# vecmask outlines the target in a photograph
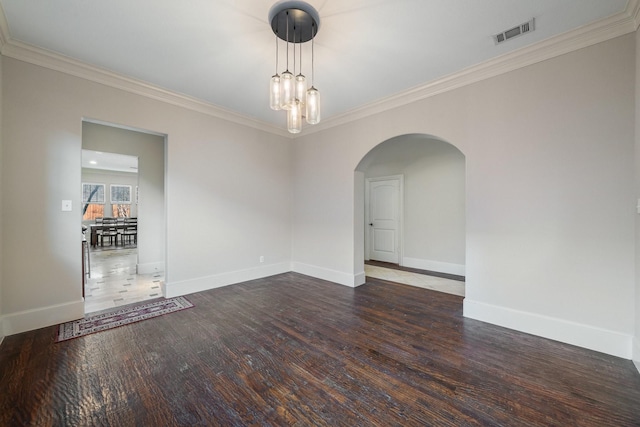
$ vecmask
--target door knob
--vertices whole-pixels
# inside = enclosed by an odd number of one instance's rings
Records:
[[[373,223],[368,224],[371,226],[373,226]]]

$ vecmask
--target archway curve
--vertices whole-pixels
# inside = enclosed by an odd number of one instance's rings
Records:
[[[373,146],[360,160],[354,170],[354,269],[357,286],[365,282],[364,263],[367,258],[365,216],[365,180],[386,175],[400,175],[409,177],[404,204],[405,212],[403,219],[405,224],[402,238],[410,236],[399,250],[401,255],[400,265],[458,275],[465,275],[466,244],[466,156],[458,146],[432,134],[410,133],[389,138]],[[422,212],[429,203],[438,208]],[[425,239],[429,244],[422,242],[418,239]]]
[[[401,139],[406,138],[417,138],[422,139],[425,141],[436,141],[444,143],[449,145],[453,147],[466,157],[466,155],[462,149],[456,144],[445,139],[432,134],[422,133],[404,133],[399,135],[385,139],[381,141],[377,144],[371,147],[371,148],[368,152],[364,154],[355,167],[353,171],[357,171],[361,170],[367,158],[381,146],[388,143]]]

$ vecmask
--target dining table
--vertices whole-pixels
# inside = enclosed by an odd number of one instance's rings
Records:
[[[96,247],[98,242],[98,231],[100,230],[104,230],[113,227],[113,224],[106,224],[108,225],[93,223],[95,224],[89,224],[88,226],[90,230],[90,243],[92,247]]]
[[[97,247],[98,241],[98,231],[107,229],[115,227],[119,229],[124,229],[128,225],[137,224],[137,221],[133,221],[131,222],[127,222],[123,223],[119,222],[116,224],[110,223],[104,224],[100,223],[96,223],[88,224],[90,232],[90,243],[93,248]]]

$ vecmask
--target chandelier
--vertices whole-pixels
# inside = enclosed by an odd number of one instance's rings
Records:
[[[313,86],[314,68],[314,38],[317,33],[319,25],[319,15],[313,7],[303,1],[281,1],[273,5],[269,13],[269,21],[276,38],[276,73],[272,77],[270,83],[270,108],[274,110],[284,110],[287,115],[287,130],[291,133],[299,133],[302,129],[302,119],[305,118],[308,124],[316,124],[320,122],[320,92]],[[311,40],[311,86],[307,88],[307,78],[302,74],[303,56],[303,44]],[[278,75],[279,39],[286,41],[286,67],[283,73]],[[289,70],[290,63],[293,67],[293,73]],[[292,52],[290,55],[290,45]]]

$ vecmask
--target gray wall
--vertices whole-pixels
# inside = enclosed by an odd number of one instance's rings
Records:
[[[21,191],[3,191],[2,245],[4,254],[2,274],[2,298],[5,335],[81,318],[84,314],[82,291],[80,224],[81,186],[81,155],[84,119],[166,135],[166,217],[165,240],[166,256],[164,293],[170,297],[288,271],[291,257],[291,141],[287,138],[222,119],[201,111],[203,107],[191,102],[187,108],[102,84],[4,56],[2,63],[3,103],[3,186]],[[140,218],[146,218],[142,224],[162,223],[161,209],[142,210],[143,198],[160,195],[158,190],[144,190],[146,184],[140,176]],[[151,256],[143,260],[143,242],[151,242],[140,228],[140,263],[153,263],[163,256]],[[140,175],[144,174],[146,156],[126,151],[124,147],[115,151],[139,156]],[[61,200],[72,200],[72,212],[61,212]],[[38,200],[38,209],[26,209],[34,200]],[[163,163],[160,157],[149,161],[153,166]],[[33,260],[37,260],[38,268],[33,268]]]
[[[367,153],[382,142],[402,134],[428,134],[455,145],[466,157],[466,295],[463,308],[466,316],[593,349],[630,358],[635,327],[635,193],[634,188],[635,34],[629,34],[367,117],[298,138],[294,146],[295,183],[294,204],[294,269],[350,284],[358,284],[364,263],[353,256],[364,242],[353,239],[365,225],[357,214],[360,184],[354,170]]]
[[[82,148],[91,150],[138,156],[138,175],[139,199],[137,209],[138,223],[138,274],[150,273],[164,270],[166,238],[165,231],[165,199],[164,195],[165,145],[164,137],[156,135],[88,122],[82,122]]]
[[[464,155],[455,147],[445,142],[430,138],[424,135],[405,135],[390,139],[373,148],[363,159],[357,169],[364,172],[365,179],[393,175],[404,175],[403,259],[402,264],[409,267],[422,268],[437,271],[452,272],[446,266],[457,267],[455,272],[464,271],[465,257],[465,164]]]

